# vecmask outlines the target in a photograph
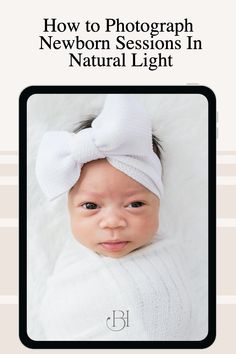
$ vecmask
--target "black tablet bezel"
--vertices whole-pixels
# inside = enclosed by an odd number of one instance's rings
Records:
[[[188,85],[184,86],[30,86],[23,90],[20,96],[19,103],[19,334],[21,342],[27,347],[35,349],[51,348],[52,349],[125,349],[152,349],[167,348],[171,349],[194,348],[205,348],[209,346],[214,342],[216,334],[216,99],[212,90],[205,86],[195,85]],[[27,102],[30,97],[35,94],[108,94],[106,93],[149,94],[199,94],[205,96],[208,102],[208,207],[208,217],[209,221],[208,225],[208,327],[209,329],[208,334],[203,340],[197,341],[37,341],[30,338],[27,333],[27,222]]]

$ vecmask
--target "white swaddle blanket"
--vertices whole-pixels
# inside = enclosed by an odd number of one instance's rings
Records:
[[[185,269],[184,258],[180,248],[177,244],[166,240],[157,238],[150,244],[119,259],[111,258],[99,255],[81,245],[71,236],[58,260],[52,275],[48,280],[47,290],[41,305],[40,318],[47,340],[189,340],[191,336],[191,329],[193,313],[188,281]],[[123,329],[119,330],[122,326],[118,319],[118,327],[112,327],[111,317],[115,309],[119,315],[123,312],[128,317]]]

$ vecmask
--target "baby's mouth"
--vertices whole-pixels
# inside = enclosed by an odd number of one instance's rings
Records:
[[[124,248],[129,242],[130,241],[105,241],[107,242],[100,243],[101,247],[102,247],[107,250],[114,251],[118,251]]]

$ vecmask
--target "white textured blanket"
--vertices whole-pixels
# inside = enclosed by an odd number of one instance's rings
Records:
[[[193,324],[192,306],[189,288],[190,286],[183,255],[179,246],[172,241],[156,238],[154,242],[119,259],[110,258],[96,254],[81,245],[71,236],[68,241],[57,262],[53,273],[49,279],[46,292],[40,310],[40,316],[46,338],[52,340],[191,340],[191,328]]]

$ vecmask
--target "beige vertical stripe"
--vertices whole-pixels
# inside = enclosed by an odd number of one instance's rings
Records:
[[[16,218],[18,214],[18,187],[14,186],[10,186],[0,185],[0,218]]]
[[[18,166],[15,164],[0,164],[0,176],[16,176],[18,173]]]
[[[18,228],[0,228],[0,280],[1,278],[0,287],[0,295],[16,295],[18,291],[17,289],[18,279]]]
[[[17,155],[18,153],[18,151],[6,151],[0,150],[0,155]]]
[[[234,274],[235,266],[236,239],[236,228],[218,228],[217,233],[217,294],[222,295],[236,295],[236,282]]]
[[[217,176],[236,176],[236,165],[219,164],[218,166],[217,164]]]
[[[217,217],[220,218],[236,218],[236,184],[235,186],[231,186],[231,185],[227,186],[219,185],[217,188]]]
[[[236,155],[236,151],[217,151],[217,155]]]

